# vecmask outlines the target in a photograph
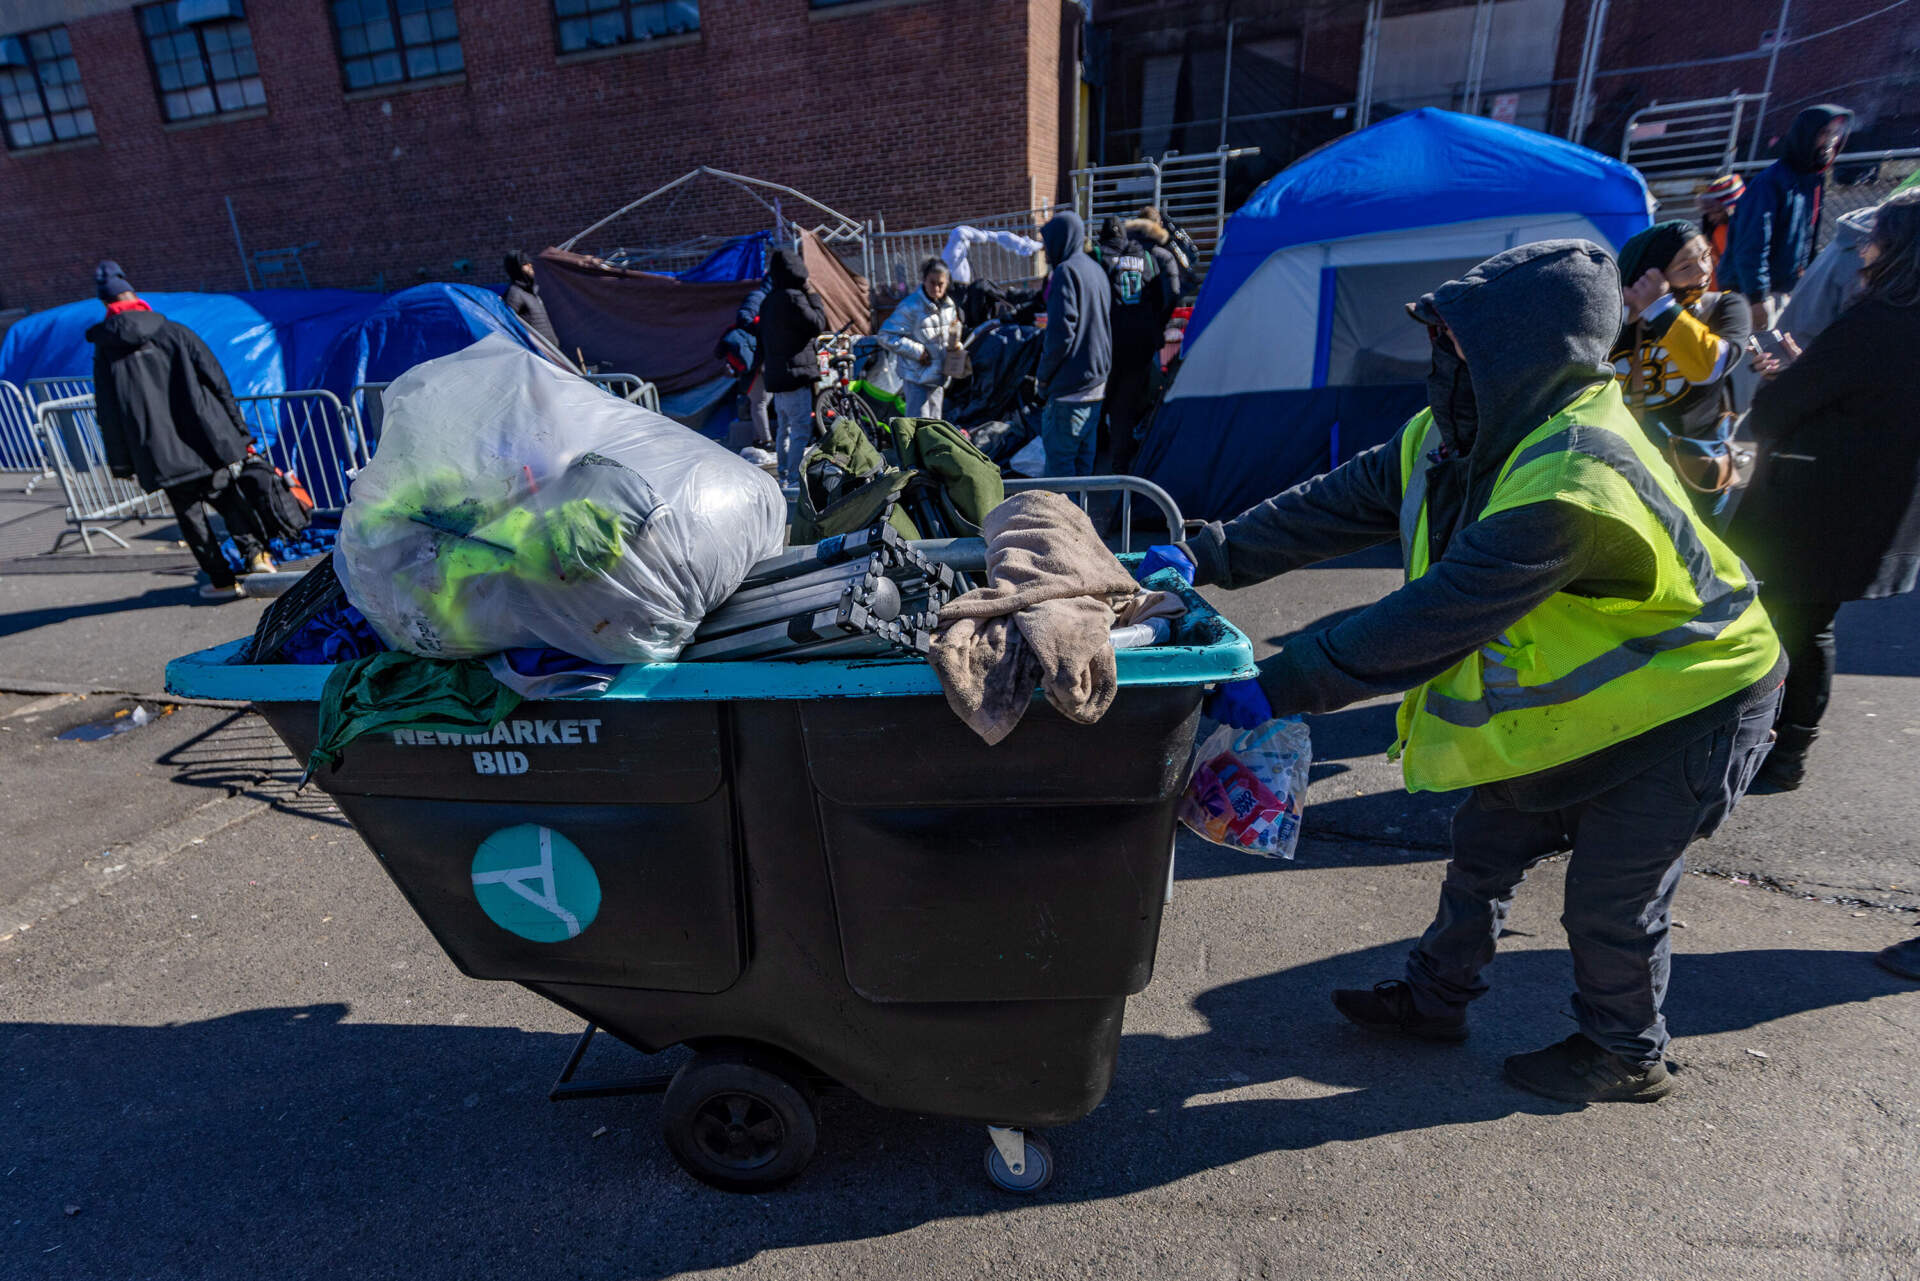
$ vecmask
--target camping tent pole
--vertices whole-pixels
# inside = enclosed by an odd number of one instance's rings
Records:
[[[1369,0],[1362,49],[1362,60],[1359,79],[1354,129],[1358,131],[1368,127],[1372,105],[1382,0]]]

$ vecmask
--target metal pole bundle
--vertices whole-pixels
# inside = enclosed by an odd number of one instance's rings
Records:
[[[754,565],[737,591],[704,619],[680,661],[839,658],[928,653],[941,606],[965,587],[965,580],[949,567],[931,562],[888,525],[884,517],[868,529],[792,549]]]

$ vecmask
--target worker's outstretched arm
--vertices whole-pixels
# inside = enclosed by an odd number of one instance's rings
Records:
[[[1196,566],[1196,582],[1234,589],[1251,586],[1303,566],[1374,546],[1397,537],[1400,505],[1399,437],[1358,455],[1332,471],[1301,484],[1259,504],[1228,522],[1213,522],[1183,545]]]
[[[1336,626],[1294,638],[1261,665],[1260,682],[1277,716],[1327,712],[1367,698],[1404,692],[1442,673],[1481,646],[1497,640],[1506,629],[1553,594],[1578,581],[1598,594],[1643,595],[1651,588],[1652,565],[1641,544],[1626,528],[1570,504],[1548,501],[1512,509],[1474,523],[1456,535],[1442,558],[1429,572]]]

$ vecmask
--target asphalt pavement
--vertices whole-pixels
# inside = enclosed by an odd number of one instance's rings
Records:
[[[1051,1133],[1059,1175],[1032,1200],[988,1187],[981,1127],[829,1099],[818,1157],[794,1185],[763,1197],[719,1194],[683,1176],[660,1143],[654,1098],[545,1101],[580,1021],[520,988],[461,977],[323,793],[293,794],[296,765],[251,713],[154,700],[166,658],[250,631],[259,604],[202,605],[164,529],[105,565],[41,556],[34,514],[0,532],[0,785],[10,835],[0,854],[0,1277],[649,1277],[1920,1278],[1920,988],[1873,967],[1871,952],[1914,931],[1920,866],[1911,793],[1920,736],[1920,615],[1902,601],[1843,612],[1835,712],[1804,792],[1748,799],[1722,834],[1697,847],[1680,895],[1670,1016],[1684,1089],[1660,1105],[1562,1108],[1506,1086],[1500,1060],[1568,1035],[1571,971],[1557,917],[1562,864],[1543,864],[1523,890],[1468,1044],[1453,1049],[1377,1040],[1340,1021],[1326,992],[1391,976],[1431,910],[1442,867],[1447,797],[1408,797],[1379,753],[1392,734],[1387,704],[1319,718],[1308,833],[1294,862],[1254,859],[1183,838],[1152,986],[1129,1003],[1115,1087],[1091,1117]],[[1392,589],[1397,570],[1363,560],[1217,599],[1263,647]],[[150,723],[91,743],[56,736],[139,705]],[[641,1056],[603,1041],[591,1053],[595,1073],[638,1069]]]

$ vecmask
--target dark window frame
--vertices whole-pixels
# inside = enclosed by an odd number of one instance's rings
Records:
[[[428,0],[435,7],[424,10],[429,14],[442,9],[454,16],[454,29],[451,37],[431,38],[423,44],[409,45],[404,38],[397,0],[374,0],[384,4],[395,38],[392,49],[378,52],[390,52],[398,57],[401,73],[398,79],[370,80],[367,84],[354,85],[349,77],[348,66],[349,61],[371,61],[373,53],[350,54],[345,48],[345,33],[340,24],[334,0],[327,0],[328,20],[331,27],[344,90],[349,93],[373,92],[393,86],[401,86],[465,73],[464,46],[459,28],[456,0]],[[455,46],[460,58],[460,67],[450,71],[437,68],[432,72],[416,75],[409,68],[407,55],[410,49],[434,49],[437,65],[439,47],[449,43]]]
[[[30,75],[40,107],[38,119],[45,120],[49,136],[45,141],[13,142],[13,126],[29,124],[34,117],[16,121],[0,118],[0,132],[7,151],[20,152],[98,137],[97,122],[74,56],[66,23],[10,34],[0,38],[18,40],[29,64],[23,69]],[[74,63],[75,79],[61,83],[63,89],[77,90],[81,100],[77,106],[70,101],[64,109],[56,111],[47,98],[47,84],[41,73],[41,62],[34,54],[32,42],[35,37],[57,35],[67,44],[64,52],[57,52],[53,61]],[[85,113],[88,129],[60,138],[53,123],[56,116],[76,116]],[[17,74],[22,68],[3,68]]]
[[[643,48],[658,41],[683,38],[701,33],[703,20],[697,0],[679,0],[693,8],[694,26],[688,31],[634,36],[633,18],[635,9],[668,8],[675,0],[617,0],[609,7],[594,11],[583,8],[579,13],[562,14],[561,5],[569,0],[548,0],[556,57],[565,57],[616,50]],[[620,14],[624,34],[620,39],[607,43],[588,42],[574,47],[568,47],[563,30],[565,25],[612,13]],[[577,3],[591,3],[595,0],[573,0]]]
[[[266,110],[264,79],[259,70],[256,52],[254,71],[250,76],[238,76],[225,80],[215,79],[212,64],[213,52],[207,47],[206,28],[231,24],[245,27],[248,35],[247,49],[254,52],[250,22],[241,0],[236,0],[237,16],[211,21],[172,25],[164,37],[171,40],[183,33],[192,33],[204,79],[200,84],[169,91],[162,83],[159,60],[155,57],[154,41],[162,37],[147,30],[146,14],[176,7],[174,0],[160,0],[156,3],[139,5],[133,11],[147,60],[163,122],[167,124],[186,124]],[[175,116],[169,114],[167,95],[205,87],[213,96],[213,111]],[[243,84],[248,80],[260,81],[261,102],[225,107],[220,104],[219,87],[224,84]]]

